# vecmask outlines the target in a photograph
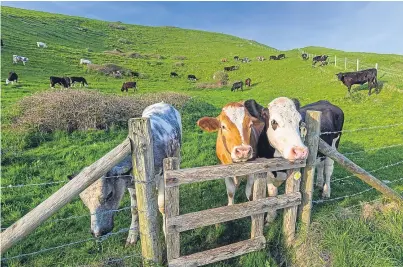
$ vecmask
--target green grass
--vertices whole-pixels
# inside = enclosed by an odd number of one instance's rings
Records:
[[[403,74],[403,57],[398,55],[384,55],[369,53],[352,53],[317,47],[302,48],[312,54],[330,54],[349,58],[348,70],[354,70],[356,57],[364,65],[372,66],[379,62],[379,79],[383,87],[380,94],[368,96],[366,86],[355,86],[351,96],[347,95],[347,89],[337,79],[334,74],[344,70],[344,65],[311,68],[310,61],[302,61],[298,50],[283,51],[287,56],[286,60],[257,62],[254,57],[262,55],[267,57],[280,52],[255,42],[223,34],[166,27],[149,27],[125,24],[126,30],[113,29],[105,22],[73,17],[2,7],[1,34],[6,46],[2,48],[1,60],[2,164],[2,185],[67,181],[66,176],[76,172],[95,161],[122,141],[127,136],[127,129],[115,128],[108,131],[75,132],[71,134],[60,132],[51,134],[19,133],[10,127],[12,115],[16,113],[14,104],[19,100],[36,92],[49,90],[49,76],[85,76],[90,85],[87,90],[97,90],[106,94],[121,94],[120,88],[123,81],[91,72],[79,64],[80,58],[87,58],[96,64],[113,63],[146,74],[147,78],[138,80],[139,94],[166,91],[175,91],[194,97],[181,111],[184,131],[181,168],[218,164],[215,154],[215,135],[204,133],[196,127],[196,121],[203,116],[216,116],[225,103],[253,98],[265,105],[278,96],[296,97],[304,105],[323,98],[341,107],[345,113],[345,130],[371,126],[403,123],[403,77],[389,74],[384,71]],[[330,255],[329,266],[403,266],[401,233],[403,217],[401,212],[385,212],[376,216],[370,223],[354,215],[345,220],[336,217],[340,208],[376,198],[380,195],[373,190],[363,194],[314,206],[313,221],[321,233],[315,236],[314,249],[306,246],[306,254],[297,258],[296,254],[282,247],[281,216],[269,227],[265,229],[268,244],[265,250],[218,263],[211,266],[285,266],[309,256],[315,266],[324,266],[322,254]],[[70,266],[92,264],[99,266],[107,260],[140,253],[139,246],[124,248],[125,234],[118,234],[98,243],[92,241],[17,259],[7,261],[7,266]],[[89,238],[89,217],[58,221],[50,221],[89,213],[78,197],[3,256],[10,257]],[[402,147],[378,150],[369,149],[403,143],[403,125],[391,128],[346,133],[342,136],[340,152],[365,151],[358,154],[351,155],[351,159],[369,171],[403,160]],[[184,255],[246,239],[250,232],[250,218],[186,232],[181,237],[181,249]],[[1,227],[9,226],[56,191],[61,184],[1,189]],[[181,212],[185,213],[225,205],[227,200],[223,180],[181,187]],[[213,82],[213,73],[233,64],[232,59],[234,55],[246,56],[254,60],[249,64],[238,63],[241,69],[229,73],[230,81],[252,78],[252,87],[242,92],[230,93],[230,86],[216,89],[200,89],[186,79],[187,74],[195,74],[203,82]],[[332,184],[332,197],[349,195],[369,188],[353,177]],[[135,59],[102,53],[115,48],[146,54],[162,55],[164,59]],[[373,173],[379,179],[392,181],[402,177],[403,168],[402,164]],[[116,213],[114,232],[130,226],[130,212],[124,211]],[[4,86],[4,82],[10,70],[18,72],[20,84]],[[12,64],[12,54],[29,57],[27,66]],[[349,174],[337,165],[333,177],[338,179]],[[236,202],[246,201],[243,184],[236,195]],[[135,256],[124,261],[129,266],[140,266],[140,260]],[[398,192],[403,192],[403,181],[390,184]],[[47,42],[48,49],[36,48],[36,41]],[[172,70],[181,76],[176,79],[168,77]],[[126,195],[121,206],[129,206],[129,199]],[[183,67],[173,67],[177,61],[185,62]],[[175,56],[186,56],[187,60],[176,60]],[[117,42],[121,38],[128,40],[131,44]],[[231,60],[225,64],[219,61],[224,57]],[[87,32],[80,31],[78,27],[87,28]]]

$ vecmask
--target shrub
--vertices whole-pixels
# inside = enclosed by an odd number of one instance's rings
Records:
[[[118,42],[125,44],[131,44],[132,42],[126,39],[122,38],[118,39]]]
[[[16,129],[40,132],[45,133],[52,133],[58,130],[70,132],[77,130],[102,129],[107,129],[113,126],[126,128],[129,119],[135,117],[140,117],[145,107],[155,103],[163,101],[173,105],[179,109],[188,101],[189,97],[181,94],[170,92],[131,96],[125,96],[107,95],[92,91],[61,89],[63,90],[40,92],[24,98],[16,103],[16,109],[20,111],[13,119],[13,127]]]
[[[215,83],[197,83],[196,86],[197,88],[202,89],[213,89],[221,87],[221,84]]]
[[[229,80],[229,76],[226,72],[222,71],[218,71],[214,73],[213,79],[217,81],[219,85],[227,85]]]
[[[184,63],[182,62],[175,62],[174,65],[176,67],[183,67],[184,65]]]
[[[127,28],[125,26],[111,23],[110,25],[109,23],[109,27],[112,28],[121,30],[125,30]]]
[[[185,60],[188,58],[185,56],[175,56],[174,59],[179,60]]]

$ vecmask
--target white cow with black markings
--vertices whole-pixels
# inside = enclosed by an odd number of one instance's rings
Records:
[[[24,66],[26,62],[28,62],[29,59],[26,57],[15,55],[13,55],[13,64],[17,64],[18,62],[22,62],[23,64]]]
[[[85,64],[86,65],[91,64],[93,63],[89,60],[87,59],[80,59],[80,64]]]
[[[37,42],[37,47],[40,48],[47,48],[47,47],[46,43],[41,42]]]

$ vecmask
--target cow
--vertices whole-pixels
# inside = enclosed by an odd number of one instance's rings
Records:
[[[231,90],[231,91],[235,91],[239,89],[241,89],[242,92],[243,90],[243,82],[241,81],[237,81],[239,82],[235,82],[232,87]]]
[[[47,48],[47,47],[46,43],[41,42],[37,42],[37,47],[40,48]]]
[[[251,79],[249,78],[248,77],[245,81],[245,86],[246,86],[250,87],[251,85]]]
[[[13,64],[17,64],[18,62],[22,62],[24,66],[26,63],[26,61],[27,63],[29,59],[26,57],[15,55],[13,55]]]
[[[139,72],[135,72],[130,70],[126,72],[128,76],[135,77],[140,77],[140,73]]]
[[[302,56],[303,61],[304,60],[308,60],[309,57],[307,53],[303,53]]]
[[[178,77],[178,74],[175,72],[171,72],[170,75],[171,79],[173,77]]]
[[[18,75],[14,72],[9,72],[8,80],[7,78],[6,81],[6,85],[8,85],[11,81],[12,85],[15,81],[17,84],[18,80]]]
[[[361,71],[353,72],[339,73],[335,75],[338,77],[338,80],[342,81],[344,85],[348,87],[348,91],[350,94],[351,86],[354,84],[359,84],[361,85],[368,82],[368,86],[369,90],[368,95],[371,95],[371,88],[375,88],[377,95],[379,91],[377,79],[377,69],[373,68],[370,69],[362,70]]]
[[[259,61],[263,61],[266,59],[262,56],[258,56],[256,59]]]
[[[5,46],[4,45],[2,38],[1,41],[1,47]]]
[[[234,60],[237,61],[239,60],[239,56],[234,56]]]
[[[285,58],[285,54],[279,54],[277,57],[278,60],[281,60],[279,59]]]
[[[75,86],[75,84],[76,82],[80,84],[80,88],[82,86],[86,86],[87,88],[88,84],[85,78],[83,77],[70,77],[71,85],[74,86]]]
[[[134,92],[135,91],[137,90],[137,86],[136,82],[124,82],[121,88],[121,90],[122,92],[126,90],[127,93],[128,91],[129,88],[134,88]]]
[[[223,58],[222,57],[221,62],[227,62],[227,58]]]
[[[112,231],[114,224],[114,211],[118,208],[126,189],[128,189],[131,200],[131,206],[132,218],[128,236],[126,241],[126,245],[135,245],[139,236],[139,229],[137,203],[135,187],[137,177],[132,177],[129,175],[132,171],[132,160],[130,154],[99,179],[80,193],[80,198],[88,209],[91,215],[91,232],[94,237],[99,237]],[[153,183],[156,187],[158,191],[158,204],[159,210],[164,216],[165,212],[164,207],[165,203],[164,196],[163,159],[169,157],[175,157],[180,158],[180,150],[182,138],[182,128],[181,117],[178,111],[171,105],[162,102],[146,107],[141,116],[149,118],[152,132],[154,163],[154,176]],[[74,175],[70,175],[68,179],[74,179]]]
[[[197,79],[195,75],[189,74],[188,76],[188,80],[191,81],[197,81]]]
[[[316,65],[316,63],[320,62],[321,63],[320,66],[322,66],[328,63],[326,61],[328,57],[327,55],[320,55],[318,56],[313,57],[313,60],[312,67]]]
[[[80,64],[85,64],[86,65],[91,64],[93,63],[89,60],[87,59],[80,59]]]
[[[246,57],[242,59],[241,62],[243,63],[247,63],[251,61],[248,57]]]
[[[54,88],[55,84],[58,84],[64,87],[65,88],[69,88],[70,86],[70,79],[67,77],[60,77],[50,76],[50,87],[53,88]]]
[[[277,56],[272,55],[272,56],[269,57],[269,60],[278,60]]]

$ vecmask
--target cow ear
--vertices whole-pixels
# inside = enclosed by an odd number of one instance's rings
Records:
[[[256,118],[252,117],[252,121],[254,129],[257,131],[257,136],[260,136],[261,132],[262,132],[265,126],[265,122],[262,121]]]
[[[212,132],[218,131],[218,130],[220,127],[220,123],[218,119],[213,117],[203,117],[197,121],[197,125],[203,130],[205,131]]]
[[[301,109],[300,108],[300,103],[298,99],[294,98],[292,98],[292,102],[293,101],[295,105],[297,110]]]
[[[268,108],[263,108],[260,113],[261,117],[265,120],[264,121],[268,122],[270,118],[269,112]]]

